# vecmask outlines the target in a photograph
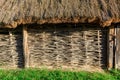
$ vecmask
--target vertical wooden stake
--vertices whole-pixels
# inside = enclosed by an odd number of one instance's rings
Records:
[[[13,45],[12,47],[13,43],[12,37],[13,35],[11,31],[9,31],[10,40],[11,52],[13,64],[13,67],[16,68],[15,64],[16,66],[15,59],[15,58],[13,50]]]
[[[108,51],[107,49],[108,53],[108,65],[107,65],[109,70],[113,68],[114,62],[113,63],[114,59],[113,61],[114,57],[114,42],[113,38],[114,34],[114,27],[113,26],[109,28],[108,37],[108,44],[107,42],[108,46]]]
[[[27,27],[25,26],[23,26],[23,47],[24,55],[25,67],[27,67],[28,68],[30,64],[29,61],[29,56],[28,48],[28,44],[27,40],[28,42],[27,38],[28,40]]]
[[[88,48],[87,36],[86,38],[87,31],[84,31],[83,34],[84,34],[85,46],[85,56],[86,62],[85,60],[85,65],[88,65],[88,57],[87,52],[88,54],[88,49],[87,46]],[[85,27],[84,26],[84,28],[85,28]]]
[[[99,55],[99,66],[101,66],[101,55],[100,50],[101,52],[100,47],[100,31],[98,29],[97,34],[98,32],[97,38],[98,36],[98,43]]]

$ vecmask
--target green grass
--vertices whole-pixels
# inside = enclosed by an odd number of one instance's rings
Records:
[[[120,80],[120,71],[118,70],[112,70],[108,72],[104,73],[90,72],[86,72],[82,71],[78,72],[67,71],[57,70],[52,70],[40,69],[42,70],[38,69],[24,69],[22,70],[0,70],[0,80]]]

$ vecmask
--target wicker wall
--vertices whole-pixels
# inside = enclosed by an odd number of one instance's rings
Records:
[[[24,62],[23,49],[23,44],[22,46],[23,42],[23,39],[22,34],[16,34],[12,36],[12,45],[11,43],[12,47],[11,48],[13,57],[15,62],[14,61],[14,65],[17,67],[21,67],[19,68],[24,67]]]
[[[106,68],[107,60],[107,30],[98,27],[90,28],[88,26],[78,25],[48,25],[50,26],[44,25],[39,26],[37,25],[30,26],[32,27],[26,26],[28,27],[27,31],[28,35],[27,39],[28,49],[27,60],[29,60],[29,66],[39,68],[39,67],[48,68],[61,68],[66,69],[64,68],[71,69],[85,69]],[[23,40],[22,29],[20,28],[17,29],[1,29],[0,32],[0,68],[11,68],[24,67],[24,58],[25,56],[23,54]]]
[[[1,67],[8,66],[12,66],[13,65],[12,56],[10,48],[9,35],[6,35],[0,34],[0,65]]]
[[[83,69],[92,68],[93,70],[93,67],[97,68],[101,68],[106,67],[106,52],[107,48],[106,39],[107,32],[105,29],[99,28],[92,28],[86,27],[88,28],[78,25],[79,26],[71,25],[61,25],[59,26],[48,26],[50,27],[44,26],[42,29],[39,25],[39,27],[31,28],[29,26],[28,31],[28,45],[30,60],[30,67],[38,67],[57,68],[66,68],[79,69],[77,68]]]
[[[15,35],[13,30],[5,29],[1,29],[0,32],[0,68],[13,68],[22,67],[23,65],[24,64],[20,62],[23,62],[23,58],[22,53],[23,52],[22,47],[22,34],[16,34],[15,32]]]

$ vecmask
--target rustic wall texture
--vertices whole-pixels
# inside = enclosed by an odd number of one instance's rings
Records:
[[[43,28],[39,27],[37,27],[33,28],[32,26],[28,28],[28,50],[30,58],[30,65],[28,66],[33,67],[38,67],[55,68],[61,68],[66,69],[64,68],[71,69],[82,69],[105,68],[106,66],[106,53],[107,43],[106,41],[107,31],[101,28],[87,28],[80,25],[55,25],[51,28],[50,26],[44,26]]]
[[[47,25],[28,25],[27,32],[28,36],[27,38],[28,50],[27,48],[28,53],[26,54],[24,53],[23,48],[26,45],[23,45],[23,38],[22,29],[1,29],[0,32],[0,68],[11,68],[26,67],[25,65],[24,56],[26,60],[26,55],[29,62],[28,65],[29,67],[42,68],[47,68],[54,69],[58,68],[65,69],[84,69],[84,70],[88,69],[92,69],[99,68],[97,69],[106,68],[107,60],[107,54],[106,50],[107,46],[107,29],[93,26],[94,27],[88,27],[88,25],[70,24],[58,24],[52,25],[54,24],[51,24]]]
[[[22,42],[23,44],[22,39],[23,39],[22,34],[18,34],[14,33],[14,31],[13,30],[5,29],[1,29],[0,32],[0,68],[7,68],[5,69],[10,68],[12,68],[23,67],[24,63],[23,54],[23,49]]]

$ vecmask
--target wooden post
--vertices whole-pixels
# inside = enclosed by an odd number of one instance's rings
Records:
[[[113,26],[109,28],[108,37],[108,44],[107,42],[108,46],[108,65],[107,65],[109,70],[113,68],[114,62],[113,58],[114,60],[114,38],[113,40],[114,36],[113,38],[114,34],[114,27]]]
[[[23,26],[23,49],[24,53],[23,51],[24,55],[25,67],[27,67],[28,69],[29,65],[29,58],[28,45],[28,41],[27,43],[28,39],[27,41],[28,36],[27,31],[27,27],[25,26]]]
[[[117,25],[116,30],[116,46],[115,59],[115,67],[116,69],[120,69],[120,25]]]
[[[100,60],[101,55],[100,50],[101,52],[100,47],[100,31],[99,30],[97,31],[98,35],[97,38],[98,36],[98,43],[99,55],[99,66],[101,66],[101,58]]]
[[[11,47],[11,52],[13,64],[13,67],[16,68],[15,56],[13,50],[13,42],[12,37],[13,35],[11,31],[9,31],[10,41],[10,47],[11,45],[10,49]]]

